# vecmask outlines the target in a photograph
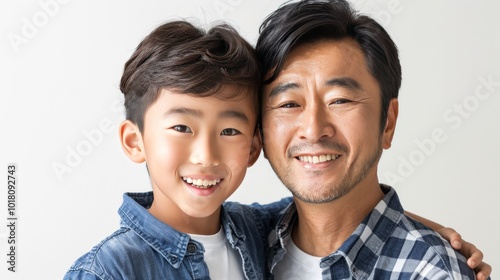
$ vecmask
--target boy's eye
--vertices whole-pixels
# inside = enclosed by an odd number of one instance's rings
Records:
[[[192,130],[188,127],[184,125],[176,125],[171,128],[179,132],[184,133],[192,133]]]
[[[222,130],[221,135],[228,136],[232,136],[236,135],[241,134],[241,132],[235,129],[231,128],[227,128],[227,129]]]

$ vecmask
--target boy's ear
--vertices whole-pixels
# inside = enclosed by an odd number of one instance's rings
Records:
[[[250,153],[248,163],[248,167],[252,166],[257,160],[259,157],[262,147],[262,141],[259,128],[257,129],[253,137],[250,149]]]
[[[119,128],[119,135],[122,148],[126,155],[133,161],[137,163],[141,163],[145,161],[144,144],[143,146],[142,135],[140,132],[138,127],[134,123],[129,120],[124,120],[121,124]]]
[[[395,131],[398,114],[398,99],[394,98],[390,100],[390,103],[388,109],[387,116],[386,125],[383,132],[382,145],[384,149],[389,149],[391,146],[392,141]]]

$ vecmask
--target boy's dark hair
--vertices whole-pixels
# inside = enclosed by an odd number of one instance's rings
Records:
[[[126,119],[130,120],[136,124],[142,133],[144,126],[144,115],[147,109],[158,97],[162,88],[202,97],[214,95],[220,95],[220,88],[227,85],[236,85],[236,90],[219,98],[232,98],[244,94],[254,94],[255,106],[258,111],[258,91],[261,80],[260,72],[254,49],[230,26],[223,24],[215,26],[206,32],[185,21],[174,21],[159,26],[142,41],[125,65],[120,85],[120,89],[125,97]]]
[[[288,53],[299,44],[314,42],[326,39],[331,39],[335,40],[349,37],[357,41],[363,51],[369,72],[375,77],[381,89],[382,97],[381,130],[385,129],[385,123],[390,100],[398,97],[402,76],[397,47],[384,28],[373,19],[367,16],[359,14],[353,10],[346,0],[305,0],[294,3],[287,3],[271,14],[265,19],[260,28],[260,35],[256,47],[257,54],[265,79],[264,83],[268,84],[275,80],[282,68],[285,59]]]

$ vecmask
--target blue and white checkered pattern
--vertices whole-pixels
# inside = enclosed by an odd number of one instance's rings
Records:
[[[405,215],[395,190],[388,186],[380,185],[385,195],[375,208],[363,221],[337,251],[321,259],[320,266],[323,270],[322,279],[326,280],[335,279],[475,279],[475,273],[466,265],[466,259],[434,231]],[[282,212],[275,229],[269,237],[270,246],[269,267],[271,268],[282,259],[286,252],[283,248],[297,219],[295,206],[293,203]],[[311,279],[320,279],[320,277],[311,276]]]

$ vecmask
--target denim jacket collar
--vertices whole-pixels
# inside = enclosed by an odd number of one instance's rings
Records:
[[[236,226],[234,222],[231,218],[229,214],[225,211],[223,204],[221,207],[221,223],[223,228],[225,232],[226,238],[230,244],[234,247],[235,247],[238,242],[243,242],[247,239],[246,238],[245,234]]]
[[[145,193],[125,193],[123,196],[124,202],[118,211],[121,218],[121,225],[131,229],[154,249],[160,253],[174,268],[178,268],[181,264],[184,258],[188,254],[188,244],[191,242],[197,244],[203,254],[204,251],[201,245],[196,241],[191,239],[189,235],[178,231],[166,224],[162,222],[148,212],[153,200],[153,192]],[[222,223],[227,239],[233,247],[239,242],[245,241],[245,236],[236,226],[222,206],[221,215]]]
[[[270,232],[268,241],[270,247],[277,246],[284,248],[289,238],[290,238],[292,229],[296,222],[297,218],[297,211],[296,206],[294,202],[292,202],[285,208],[279,213],[279,217],[277,221],[274,229]]]

